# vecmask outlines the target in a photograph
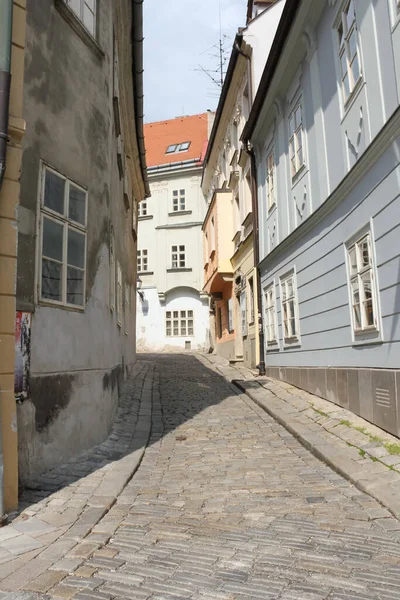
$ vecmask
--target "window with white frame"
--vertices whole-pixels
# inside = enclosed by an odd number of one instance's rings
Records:
[[[354,90],[357,83],[361,76],[360,64],[357,40],[357,28],[355,11],[354,6],[354,1],[351,0],[345,4],[340,16],[340,22],[337,29],[338,33],[339,55],[341,71],[341,79],[343,98],[345,104]]]
[[[304,133],[303,128],[302,105],[300,100],[295,106],[289,116],[289,145],[291,169],[291,176],[293,179],[303,166],[305,164],[304,149]]]
[[[148,250],[146,249],[140,249],[142,250],[137,250],[137,270],[139,273],[148,271]]]
[[[85,307],[86,254],[87,191],[47,166],[43,166],[42,176],[41,205],[41,225],[40,300],[72,307]]]
[[[215,221],[213,216],[211,219],[210,231],[211,241],[211,253],[215,251]]]
[[[266,341],[267,345],[273,345],[277,343],[276,311],[276,307],[275,290],[274,284],[272,284],[264,290],[264,303],[265,321]]]
[[[175,245],[177,246],[172,246],[171,255],[171,264],[173,269],[184,268],[186,264],[185,247],[184,245]]]
[[[96,31],[96,0],[66,0],[66,2],[92,36],[95,37]]]
[[[131,294],[131,287],[127,282],[125,285],[125,334],[128,335],[129,333],[130,316]]]
[[[240,295],[240,303],[241,319],[241,323],[242,337],[248,336],[247,335],[247,306],[246,293],[244,290]]]
[[[115,239],[113,229],[111,226],[110,239],[110,310],[113,312],[115,309],[115,296],[116,274],[115,249]]]
[[[290,342],[299,339],[299,330],[298,307],[296,283],[294,271],[290,274],[280,279],[281,287],[282,316],[284,340]]]
[[[176,311],[166,311],[166,336],[169,337],[190,337],[194,336],[194,312],[191,310],[180,310]]]
[[[347,245],[348,263],[348,269],[350,280],[350,293],[352,312],[353,329],[355,334],[378,329],[378,313],[379,309],[378,305],[372,248],[371,234],[368,232],[351,245]]]
[[[268,212],[275,204],[275,177],[274,150],[271,150],[267,158],[266,165],[266,177],[267,199],[267,206]]]
[[[185,209],[186,204],[185,197],[185,189],[182,189],[178,190],[173,190],[173,212],[184,211]]]
[[[141,201],[138,205],[138,217],[142,217],[147,216],[148,212],[147,201]]]
[[[122,270],[121,266],[119,262],[117,262],[117,322],[119,326],[122,326],[123,310],[123,289],[122,274]]]
[[[250,323],[254,323],[255,316],[254,305],[254,281],[252,276],[250,279],[249,277],[249,301]]]
[[[233,311],[233,301],[231,297],[227,302],[228,323],[228,332],[230,333],[234,331]]]

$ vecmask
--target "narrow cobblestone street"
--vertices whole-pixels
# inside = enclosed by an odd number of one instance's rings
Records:
[[[82,600],[106,600],[114,598],[137,600],[247,600],[252,599],[311,600],[387,600],[400,598],[400,523],[371,497],[363,493],[311,454],[296,439],[246,396],[195,357],[168,354],[142,358],[155,366],[151,439],[139,468],[118,498],[116,504],[94,528],[90,538],[24,588],[51,597]]]

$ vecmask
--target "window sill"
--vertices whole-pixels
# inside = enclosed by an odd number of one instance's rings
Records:
[[[139,271],[138,270],[137,275],[144,276],[148,275],[152,275],[155,273],[151,271]]]
[[[284,342],[283,347],[286,348],[300,347],[301,345],[300,339],[297,337],[293,337],[291,338],[284,338]]]
[[[190,210],[182,210],[180,211],[176,211],[170,212],[169,211],[168,216],[173,216],[186,215],[192,214],[192,211]]]
[[[383,343],[383,338],[381,333],[378,329],[374,328],[369,329],[354,331],[353,329],[353,339],[352,346],[361,346],[373,344],[379,344]]]
[[[145,215],[143,216],[138,216],[138,221],[142,221],[149,220],[153,219],[153,215]]]
[[[293,177],[291,179],[291,188],[293,189],[307,172],[308,172],[307,164],[303,164]]]
[[[95,39],[84,26],[72,10],[66,3],[65,0],[55,0],[55,6],[65,20],[82,40],[92,51],[99,59],[103,59],[105,55],[98,43]]]
[[[169,268],[168,270],[167,268],[167,273],[184,272],[191,272],[192,270],[192,268]]]
[[[362,76],[360,76],[354,88],[346,102],[343,102],[343,115],[341,120],[341,124],[343,123],[351,109],[364,86],[365,82]]]
[[[85,307],[81,307],[72,305],[65,305],[60,303],[43,300],[39,300],[38,305],[44,307],[59,309],[66,311],[73,312],[81,313],[81,314],[85,312]]]

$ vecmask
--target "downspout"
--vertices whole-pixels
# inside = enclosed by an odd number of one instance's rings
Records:
[[[144,100],[143,77],[144,68],[143,67],[143,43],[144,39],[143,30],[143,4],[144,0],[133,0],[133,29],[132,33],[133,55],[133,72],[134,94],[135,115],[136,121],[137,138],[141,168],[143,176],[145,191],[145,198],[151,196],[147,173],[145,144],[143,127],[144,115]]]
[[[257,367],[259,371],[259,376],[266,375],[265,355],[264,334],[262,307],[261,278],[259,264],[259,230],[258,199],[257,174],[255,157],[253,149],[248,146],[244,148],[246,152],[250,157],[251,163],[251,192],[252,202],[253,224],[253,243],[254,261],[256,269],[257,287],[258,324],[259,334],[259,349],[260,359]],[[253,99],[253,90],[251,66],[250,57],[242,52],[239,52],[248,59],[248,74],[250,105],[252,107]]]
[[[6,167],[6,159],[8,132],[8,122],[11,76],[11,60],[13,0],[0,0],[0,192],[3,183]],[[0,526],[4,525],[6,520],[4,513],[4,462],[3,443],[0,426]],[[0,405],[1,413],[3,407]]]
[[[6,168],[6,157],[8,133],[8,121],[11,75],[12,26],[13,0],[0,0],[0,189],[1,189]]]
[[[252,198],[253,222],[253,234],[254,256],[254,261],[256,266],[257,284],[258,323],[259,331],[259,347],[260,359],[258,367],[260,377],[266,375],[265,355],[264,336],[264,331],[262,311],[261,274],[260,276],[259,259],[259,229],[258,206],[258,199],[257,176],[255,156],[252,148],[247,150],[251,160],[251,176]]]

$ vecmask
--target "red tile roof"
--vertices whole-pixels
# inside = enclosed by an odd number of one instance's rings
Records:
[[[208,131],[209,113],[204,113],[198,115],[178,117],[174,119],[145,124],[144,128],[146,152],[147,167],[184,161],[194,159],[198,159],[200,165],[204,157],[208,140]],[[191,142],[188,151],[166,154],[167,146],[178,143]]]

